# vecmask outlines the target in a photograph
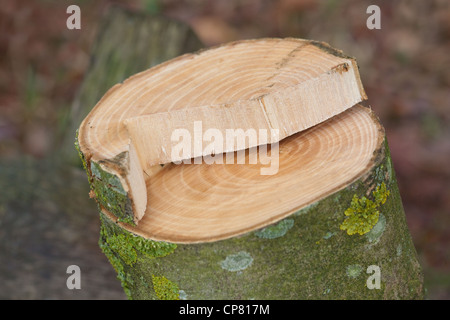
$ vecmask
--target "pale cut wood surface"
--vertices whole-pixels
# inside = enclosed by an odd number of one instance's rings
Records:
[[[144,175],[152,176],[162,168],[158,165],[191,158],[240,150],[276,142],[300,131],[307,129],[340,113],[366,98],[359,76],[356,61],[324,43],[292,38],[282,39],[267,38],[263,39],[238,41],[192,54],[186,54],[135,75],[110,89],[80,125],[78,140],[81,151],[88,162],[100,162],[103,170],[119,177],[123,187],[131,201],[136,223],[143,217],[150,201],[145,194]],[[266,139],[260,135],[256,141],[244,140],[242,144],[236,140],[215,145],[213,149],[195,147],[197,140],[190,144],[189,151],[180,155],[172,152],[178,141],[173,141],[172,136],[176,129],[184,129],[196,140],[195,124],[201,121],[200,138],[209,129],[214,129],[226,136],[226,130],[266,130]]]
[[[325,122],[281,141],[279,149],[279,170],[276,175],[264,176],[260,174],[261,164],[230,165],[224,164],[198,165],[190,164],[169,164],[147,181],[147,195],[149,202],[146,213],[136,228],[122,223],[123,228],[150,239],[184,243],[214,241],[231,237],[271,224],[322,198],[344,187],[360,177],[374,164],[375,152],[380,149],[384,138],[384,131],[370,109],[358,105]],[[112,215],[105,211],[110,218],[115,219]]]
[[[260,39],[235,42],[197,53],[185,55],[138,74],[115,86],[106,94],[82,123],[79,138],[81,150],[95,160],[110,159],[129,148],[130,138],[137,151],[143,170],[148,173],[154,164],[162,164],[183,159],[171,154],[171,135],[176,128],[188,129],[193,136],[193,122],[202,120],[203,132],[210,128],[222,130],[239,128],[244,129],[278,129],[280,134],[277,138],[252,144],[245,145],[243,149],[262,144],[275,142],[330,118],[366,98],[355,61],[324,44],[300,39]],[[185,159],[206,155],[203,150],[193,151]],[[216,149],[215,153],[228,152],[238,150],[235,144],[232,148]]]

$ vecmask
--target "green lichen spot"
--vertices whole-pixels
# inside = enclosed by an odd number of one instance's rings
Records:
[[[183,290],[179,290],[179,299],[182,300],[187,300],[187,295],[185,291]]]
[[[323,236],[323,240],[324,238],[325,240],[329,239],[333,236],[335,235],[335,233],[329,232],[328,232]]]
[[[253,259],[250,255],[250,254],[244,251],[241,251],[237,253],[232,255],[227,256],[226,259],[221,262],[221,266],[222,268],[231,272],[234,272],[243,270],[247,268],[252,264],[253,260]]]
[[[346,271],[347,276],[351,278],[355,278],[359,276],[361,273],[363,269],[359,264],[353,264],[355,265],[351,265],[347,266]]]
[[[163,276],[159,277],[159,276],[152,275],[153,288],[154,288],[157,297],[161,300],[179,300],[179,291],[180,291],[177,285]]]
[[[293,227],[294,223],[294,219],[285,219],[280,222],[274,225],[267,227],[255,232],[255,235],[260,238],[267,239],[274,239],[285,235],[289,229]]]
[[[384,215],[380,213],[378,221],[375,225],[366,235],[367,238],[369,242],[374,243],[374,244],[378,242],[382,235],[385,229],[386,225],[386,219]]]
[[[380,213],[378,209],[381,205],[385,203],[390,193],[386,188],[385,183],[384,182],[377,186],[376,190],[372,192],[373,200],[369,199],[364,196],[361,199],[354,195],[349,208],[345,212],[346,219],[344,221],[340,226],[340,230],[346,230],[349,235],[357,234],[362,235],[368,233],[377,223],[379,219]]]
[[[383,164],[382,164],[376,168],[375,171],[375,179],[380,182],[384,181],[386,173],[386,171]]]
[[[319,203],[319,201],[317,201],[305,207],[294,213],[294,216],[297,216],[308,213],[308,212],[316,207]]]

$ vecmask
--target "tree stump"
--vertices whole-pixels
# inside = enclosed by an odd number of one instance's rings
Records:
[[[98,203],[102,222],[100,246],[114,267],[129,299],[404,299],[423,298],[423,283],[421,270],[406,222],[383,127],[371,110],[358,104],[366,98],[359,76],[356,61],[324,43],[295,39],[260,39],[234,42],[176,58],[140,73],[111,88],[97,104],[80,126],[76,144],[88,175],[92,196]],[[180,148],[175,132],[194,139]],[[235,135],[231,142],[219,138],[227,137],[230,129]],[[276,164],[275,169],[267,173],[269,160]],[[259,139],[252,139],[252,130],[260,134]]]

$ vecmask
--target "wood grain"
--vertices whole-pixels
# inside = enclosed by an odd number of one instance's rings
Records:
[[[100,162],[103,170],[119,177],[124,189],[131,201],[136,223],[143,217],[152,201],[145,194],[145,178],[158,173],[161,169],[160,165],[191,158],[237,151],[277,142],[296,133],[325,121],[353,106],[366,98],[359,76],[356,61],[323,43],[293,38],[282,39],[269,38],[265,39],[237,41],[191,54],[186,54],[133,76],[110,89],[97,104],[81,124],[78,137],[80,149],[87,161]],[[256,141],[247,140],[241,145],[237,143],[218,145],[214,150],[203,148],[196,149],[193,142],[190,151],[179,156],[173,153],[172,133],[177,129],[187,130],[191,136],[195,136],[194,124],[197,120],[202,122],[202,136],[209,129],[216,129],[225,136],[225,130],[276,130],[277,134]]]
[[[101,100],[83,122],[80,128],[79,141],[83,151],[90,151],[94,160],[109,159],[126,150],[131,139],[137,149],[144,171],[156,164],[162,164],[182,159],[174,159],[169,151],[172,145],[170,138],[173,131],[178,128],[185,128],[191,132],[194,120],[202,120],[204,132],[209,128],[228,129],[238,128],[279,129],[281,139],[328,119],[366,98],[360,82],[356,63],[353,59],[325,51],[313,42],[299,39],[261,39],[240,41],[192,54],[187,54],[140,73],[113,87]],[[236,151],[234,149],[216,150],[217,153]],[[204,155],[192,152],[188,158]],[[246,148],[255,146],[247,144]]]

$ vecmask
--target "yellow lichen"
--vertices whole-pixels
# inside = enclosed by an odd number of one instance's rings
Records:
[[[346,219],[344,221],[340,226],[340,230],[346,230],[349,235],[357,234],[362,235],[370,231],[378,221],[380,213],[378,209],[381,205],[385,203],[390,193],[386,188],[384,181],[382,184],[377,186],[376,190],[372,192],[373,200],[369,199],[364,196],[360,198],[354,195],[349,208],[345,212]]]

